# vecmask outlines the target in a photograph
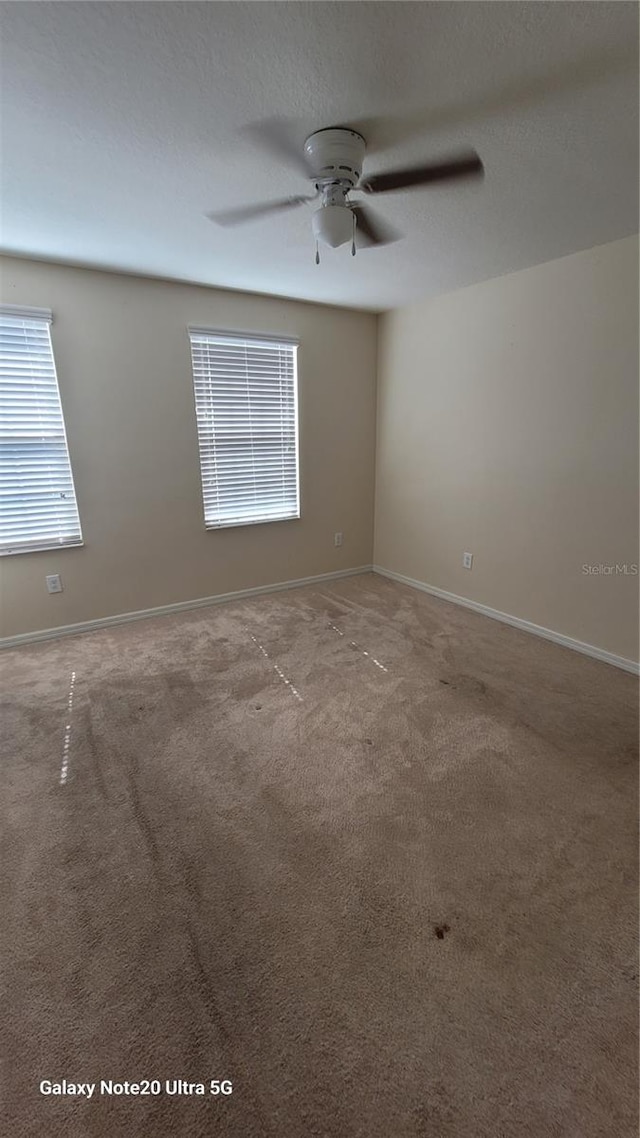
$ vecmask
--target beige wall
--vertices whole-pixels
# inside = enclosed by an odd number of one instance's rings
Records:
[[[375,564],[565,634],[630,659],[638,659],[638,577],[628,576],[586,576],[582,564],[638,563],[638,238],[628,238],[383,315],[379,328],[378,423],[376,482]],[[462,569],[463,550],[475,554],[472,572]]]
[[[2,635],[11,635],[372,563],[376,317],[365,313],[4,257],[0,267],[2,302],[52,308],[54,316],[52,334],[85,547],[1,557]],[[301,520],[213,531],[204,529],[199,477],[198,453],[187,324],[299,336],[300,471],[302,514]],[[45,590],[45,574],[60,572],[65,592],[50,597]],[[344,532],[344,546],[334,549],[333,533]]]

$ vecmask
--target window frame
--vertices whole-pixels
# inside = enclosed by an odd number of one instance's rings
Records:
[[[31,543],[16,541],[14,545],[0,546],[0,557],[23,555],[33,553],[57,551],[84,547],[84,539],[66,427],[66,423],[51,331],[53,320],[52,310],[1,303],[0,308],[0,315],[40,324],[46,324],[46,329],[50,355],[50,363],[56,390],[60,415],[61,429],[57,437],[63,442],[68,468],[68,478],[71,488],[77,521],[77,537],[67,541],[55,540],[44,540]]]
[[[187,329],[189,343],[191,380],[196,426],[202,512],[205,531],[214,531],[224,529],[235,529],[257,525],[278,524],[299,521],[302,515],[300,477],[300,465],[299,384],[298,351],[300,344],[298,339],[290,336],[216,328],[190,324]],[[200,427],[197,410],[196,377],[194,367],[193,344],[192,336],[201,337],[210,337],[215,340],[242,343],[252,343],[293,349],[292,359],[293,367],[293,404],[295,476],[295,494],[296,514],[288,513],[280,517],[237,518],[227,521],[207,521],[205,495],[203,459],[200,436]]]

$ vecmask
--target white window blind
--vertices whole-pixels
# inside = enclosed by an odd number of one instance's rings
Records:
[[[205,329],[189,328],[191,347],[205,523],[210,528],[272,521],[299,517],[296,342],[218,333]]]
[[[0,553],[8,554],[83,543],[68,451],[50,334],[51,312],[44,310],[0,306]]]

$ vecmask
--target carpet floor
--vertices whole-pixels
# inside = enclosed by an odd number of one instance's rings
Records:
[[[317,1138],[637,1138],[637,681],[626,673],[382,578],[368,574],[13,650],[3,654],[3,937],[5,1057],[3,1132],[13,1138],[166,1138]],[[92,1095],[46,1092],[64,1082],[95,1085]]]

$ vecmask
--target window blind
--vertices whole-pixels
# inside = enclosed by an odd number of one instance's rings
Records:
[[[296,342],[218,333],[205,329],[189,328],[190,335],[205,524],[209,528],[264,522],[300,517],[299,505]]]
[[[5,554],[83,544],[50,335],[51,313],[45,310],[0,306],[0,553]]]

